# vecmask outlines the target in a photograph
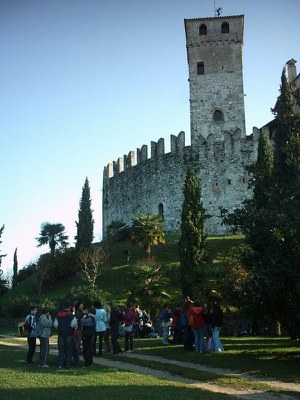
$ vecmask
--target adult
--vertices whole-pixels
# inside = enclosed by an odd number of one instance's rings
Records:
[[[58,368],[67,367],[67,368],[71,367],[72,357],[72,352],[73,342],[72,342],[74,331],[77,327],[77,321],[75,316],[70,310],[70,308],[65,306],[62,310],[58,312],[53,324],[54,328],[58,331]]]
[[[185,351],[189,351],[193,350],[193,346],[194,338],[191,326],[189,326],[188,321],[188,316],[190,311],[193,306],[194,302],[188,297],[187,297],[181,308],[180,322],[183,329],[183,339],[184,349]]]
[[[194,304],[189,313],[188,320],[190,326],[191,326],[194,336],[195,352],[202,353],[203,353],[205,349],[204,344],[204,334],[205,330],[204,313],[204,309],[201,305],[199,301],[195,301]]]
[[[133,343],[134,331],[134,327],[136,320],[136,311],[132,303],[128,302],[127,302],[126,306],[126,310],[124,315],[125,323],[124,329],[125,335],[125,353],[129,353],[133,351]]]
[[[103,337],[106,330],[106,318],[107,320],[106,312],[102,305],[100,301],[95,301],[93,305],[95,310],[95,314],[94,316],[96,324],[95,331],[94,341],[93,346],[93,354],[96,355],[97,339],[99,336],[99,348],[98,355],[101,356],[103,355]]]
[[[216,351],[220,351],[218,352],[224,351],[224,349],[219,336],[221,328],[222,328],[223,324],[223,312],[218,301],[213,302],[212,324],[212,330],[213,328],[212,334],[214,345],[215,352]]]
[[[116,304],[112,302],[113,303],[110,303],[111,310],[110,321],[111,339],[112,347],[112,352],[113,354],[117,354],[122,353],[122,350],[118,342],[118,335],[120,322],[123,320],[123,316],[120,312]]]
[[[73,339],[73,358],[75,362],[75,363],[79,363],[80,356],[82,343],[82,330],[81,319],[83,316],[83,310],[84,306],[82,302],[77,300],[74,304],[75,308],[75,315],[77,322],[77,327],[74,332]]]
[[[89,311],[86,307],[83,311],[83,317],[81,318],[82,332],[83,354],[84,362],[84,366],[92,366],[93,364],[93,353],[94,339],[96,331],[96,323],[94,315],[94,309]]]
[[[111,352],[111,348],[110,337],[111,336],[110,331],[110,325],[109,327],[110,320],[110,316],[111,310],[109,305],[107,304],[105,305],[106,317],[106,323],[105,321],[106,326],[106,330],[104,333],[103,339],[104,343],[104,351],[105,353],[109,353]]]
[[[35,352],[36,346],[36,339],[37,335],[36,328],[36,319],[37,307],[35,306],[31,306],[30,308],[30,312],[27,316],[25,320],[26,323],[28,327],[28,335],[27,340],[28,346],[27,359],[27,363],[32,365],[33,361],[33,357]]]
[[[44,307],[42,311],[42,313],[39,319],[40,329],[41,327],[40,346],[40,361],[39,366],[43,368],[47,368],[48,367],[47,363],[47,359],[49,354],[49,338],[50,338],[52,334],[51,329],[53,325],[53,322],[50,313],[50,309],[46,307]]]
[[[172,324],[172,314],[167,304],[164,304],[163,308],[160,314],[160,318],[162,331],[162,343],[165,345],[169,344],[169,340],[170,328]]]

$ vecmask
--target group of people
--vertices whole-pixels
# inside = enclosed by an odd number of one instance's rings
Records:
[[[196,352],[213,351],[224,351],[219,335],[222,325],[223,313],[218,302],[201,305],[198,301],[194,302],[188,298],[181,307],[171,311],[166,304],[163,308],[159,317],[157,333],[147,313],[143,310],[129,302],[123,310],[113,303],[102,305],[100,301],[95,301],[92,307],[88,308],[82,302],[78,301],[70,307],[67,303],[58,313],[53,320],[48,307],[43,308],[40,316],[37,320],[37,306],[30,306],[30,313],[26,318],[28,329],[28,342],[27,363],[32,364],[36,346],[36,338],[40,339],[40,354],[39,367],[48,368],[47,359],[49,352],[49,342],[53,327],[57,332],[58,357],[57,362],[59,368],[71,367],[72,363],[77,364],[82,353],[85,367],[93,365],[93,356],[101,357],[105,353],[117,354],[122,353],[119,338],[124,337],[125,352],[129,353],[133,351],[134,337],[141,337],[155,338],[161,335],[163,344],[169,344],[171,335],[173,344],[183,344],[185,350],[195,349]]]
[[[173,338],[172,343],[177,344],[182,343],[185,350],[193,350],[200,353],[207,351],[224,351],[220,338],[220,333],[223,323],[223,312],[218,301],[214,301],[202,304],[198,301],[193,301],[187,298],[182,307],[171,311],[167,305],[164,305],[163,309],[160,314],[160,321],[162,332],[162,342],[165,346],[170,343],[170,335]]]
[[[122,327],[125,339],[125,352],[133,352],[133,341],[138,312],[129,301],[123,311],[114,303],[103,306],[100,301],[94,301],[92,308],[85,307],[83,303],[79,301],[73,306],[65,305],[57,314],[53,321],[48,308],[43,308],[42,313],[39,319],[36,318],[37,310],[36,306],[30,306],[30,313],[26,318],[28,329],[28,335],[27,339],[28,343],[27,362],[32,364],[36,346],[36,339],[39,338],[40,342],[40,359],[39,366],[43,368],[48,368],[47,359],[49,352],[49,338],[52,336],[52,327],[57,331],[58,359],[58,368],[71,367],[72,363],[78,364],[81,352],[84,360],[84,366],[89,366],[93,365],[93,356],[102,356],[104,352],[116,354],[123,353],[118,340],[120,336],[120,327]]]

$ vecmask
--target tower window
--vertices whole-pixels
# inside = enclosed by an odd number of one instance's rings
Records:
[[[203,75],[204,73],[204,63],[202,62],[198,62],[197,65],[197,74],[199,75]]]
[[[224,34],[229,33],[229,24],[226,22],[224,22],[221,27],[221,33]]]
[[[207,35],[207,26],[205,24],[201,24],[199,28],[199,35]]]
[[[224,120],[223,115],[223,114],[220,110],[216,110],[213,115],[213,120],[216,121],[222,121]]]
[[[164,207],[162,203],[160,203],[158,207],[158,212],[159,216],[163,219],[161,220],[164,220]]]

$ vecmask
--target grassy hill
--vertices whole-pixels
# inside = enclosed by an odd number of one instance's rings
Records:
[[[129,241],[123,241],[109,246],[108,250],[110,261],[110,267],[97,281],[97,286],[105,293],[107,301],[114,301],[120,303],[124,303],[128,296],[128,289],[134,285],[134,277],[133,272],[137,261],[144,258],[144,252],[142,248],[135,245]],[[168,271],[168,276],[169,280],[165,289],[171,296],[172,302],[178,301],[181,297],[178,246],[178,236],[168,235],[166,244],[152,247],[152,255],[157,262],[165,266]],[[217,236],[207,238],[207,246],[210,257],[210,263],[215,267],[220,261],[222,257],[227,254],[229,250],[241,244],[243,240],[241,236]],[[54,301],[60,300],[73,288],[84,284],[81,275],[77,273],[65,280],[59,281],[50,287],[45,287],[42,296]],[[35,277],[31,276],[24,280],[7,295],[0,297],[0,303],[4,304],[9,301],[9,297],[23,294],[29,297],[31,301],[38,301]],[[125,253],[128,249],[130,252],[130,259],[127,263],[127,257]]]

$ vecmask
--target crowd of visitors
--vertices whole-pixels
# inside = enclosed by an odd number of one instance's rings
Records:
[[[119,342],[120,338],[124,338],[124,350],[127,354],[133,352],[134,346],[134,338],[154,338],[161,337],[163,345],[174,344],[182,344],[185,350],[193,350],[198,353],[224,350],[219,336],[223,321],[223,312],[218,302],[214,301],[208,304],[202,304],[198,301],[193,302],[191,299],[187,298],[183,305],[172,310],[165,304],[159,315],[155,325],[151,320],[149,315],[145,310],[141,310],[138,305],[127,302],[126,307],[121,308],[113,302],[104,305],[99,301],[95,301],[92,307],[88,308],[82,302],[78,301],[73,305],[66,304],[56,315],[53,319],[48,308],[43,308],[40,318],[36,319],[37,309],[36,305],[30,308],[30,313],[26,318],[26,323],[28,327],[28,342],[27,363],[32,364],[36,346],[36,338],[40,339],[40,354],[39,367],[48,368],[47,359],[49,352],[49,339],[52,334],[52,328],[56,329],[57,335],[58,354],[57,363],[59,368],[68,368],[79,363],[81,353],[86,367],[93,365],[93,356],[101,357],[105,353],[119,354],[123,352]]]

